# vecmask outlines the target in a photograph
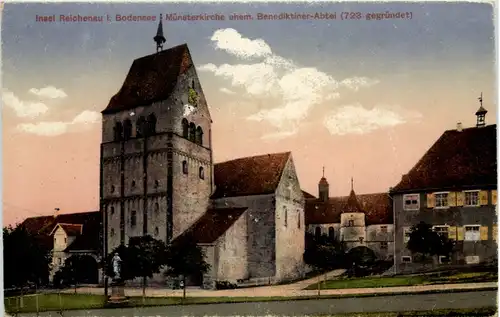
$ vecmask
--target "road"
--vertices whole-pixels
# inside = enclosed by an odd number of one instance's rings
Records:
[[[292,316],[319,315],[341,313],[372,312],[396,312],[454,308],[455,309],[476,308],[496,306],[497,291],[476,291],[474,292],[409,295],[403,295],[332,299],[305,300],[282,302],[275,302],[220,304],[135,308],[94,310],[84,311],[68,311],[64,313],[64,317],[77,317],[92,316],[115,317],[149,316],[154,317],[213,316],[267,316],[271,315],[280,316]],[[57,316],[55,312],[41,313],[39,316]],[[35,316],[35,314],[22,314],[18,316]]]

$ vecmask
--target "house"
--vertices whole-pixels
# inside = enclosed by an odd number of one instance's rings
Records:
[[[305,203],[307,232],[316,236],[326,235],[335,240],[344,242],[348,250],[356,247],[363,246],[370,248],[380,260],[391,260],[393,256],[393,225],[392,202],[388,193],[381,193],[357,195],[354,190],[353,180],[351,178],[351,190],[349,196],[329,197],[329,183],[323,175],[318,184],[318,199],[304,191]]]
[[[476,127],[464,128],[459,122],[457,129],[445,131],[416,164],[391,191],[394,203],[395,227],[395,261],[397,272],[414,272],[425,268],[424,263],[418,263],[406,246],[412,226],[422,221],[433,226],[434,230],[456,242],[452,255],[433,258],[434,265],[469,265],[497,261],[497,216],[496,212],[497,200],[497,125],[485,125],[486,110],[481,106],[476,114],[477,122]]]

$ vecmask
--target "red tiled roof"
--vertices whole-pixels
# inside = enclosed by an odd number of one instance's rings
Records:
[[[340,216],[342,212],[348,212],[349,210],[348,201],[350,196],[346,196],[342,197],[336,197],[330,198],[328,202],[324,202],[320,200],[306,200],[305,213],[305,217],[306,225],[313,224],[340,223]],[[387,193],[378,193],[372,194],[355,195],[359,204],[359,208],[365,213],[365,225],[382,224],[389,224],[393,223],[392,201]]]
[[[134,60],[127,76],[119,92],[112,97],[108,105],[102,112],[104,114],[114,113],[134,108],[140,106],[148,105],[154,102],[164,100],[168,98],[177,84],[178,77],[184,73],[192,64],[192,62],[187,44],[183,44],[163,51]]]
[[[483,127],[462,129],[462,131],[452,130],[445,131],[442,135],[417,163],[402,179],[400,183],[393,188],[392,192],[401,192],[418,190],[441,189],[450,189],[484,185],[497,186],[497,153],[496,124]]]
[[[247,208],[228,208],[210,209],[202,216],[187,230],[174,240],[178,241],[188,237],[199,243],[213,243],[221,236],[237,221]]]
[[[215,191],[211,198],[213,199],[225,197],[231,197],[268,194],[275,192],[286,164],[292,152],[285,152],[283,153],[268,154],[250,157],[241,158],[221,163],[215,164],[214,169]]]

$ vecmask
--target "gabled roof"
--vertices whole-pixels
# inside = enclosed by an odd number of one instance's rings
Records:
[[[393,189],[392,192],[456,189],[477,186],[497,186],[497,154],[496,125],[468,128],[461,131],[453,130],[445,131],[442,135],[417,163],[402,179]]]
[[[60,227],[61,228],[65,231],[66,235],[71,236],[78,236],[82,234],[82,224],[72,224],[58,223],[53,229],[50,234],[51,235],[53,235],[57,229],[58,228]]]
[[[348,196],[330,198],[326,203],[320,200],[306,200],[305,213],[305,219],[306,225],[313,224],[317,224],[340,223],[341,213],[348,211],[348,204],[349,196]],[[365,225],[384,224],[392,224],[393,222],[392,200],[387,193],[377,193],[375,194],[370,194],[356,195],[357,200],[361,209],[365,214]]]
[[[343,210],[343,212],[349,213],[353,213],[364,212],[363,208],[361,207],[359,203],[356,195],[353,189],[352,189],[349,196],[348,197],[347,202]]]
[[[175,88],[179,76],[185,73],[192,64],[192,62],[187,44],[183,44],[163,51],[134,60],[126,78],[119,92],[112,97],[108,105],[101,113],[108,114],[128,110],[140,106],[148,105],[154,102],[167,99]]]
[[[69,247],[71,249],[76,242],[76,247],[80,244],[79,240],[85,240],[85,244],[89,246],[86,250],[99,250],[101,247],[100,239],[102,220],[102,214],[98,211],[92,211],[94,212],[89,212],[66,214],[62,214],[55,216],[46,216],[27,218],[20,225],[26,228],[26,230],[39,238],[40,242],[44,244],[46,247],[53,248],[53,238],[51,237],[51,233],[57,224],[82,225],[82,232]]]
[[[211,198],[214,199],[226,197],[232,197],[271,194],[275,192],[280,181],[282,173],[291,154],[291,152],[268,154],[250,157],[241,158],[221,163],[215,164],[214,169],[215,190]]]
[[[226,208],[210,209],[203,215],[187,230],[175,239],[174,243],[188,237],[199,243],[208,244],[213,243],[221,236],[237,221],[247,208]]]
[[[302,191],[303,195],[305,199],[315,199],[316,197],[309,193],[303,190]]]

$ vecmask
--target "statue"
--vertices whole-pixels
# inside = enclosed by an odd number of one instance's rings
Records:
[[[117,252],[114,256],[112,259],[112,263],[114,275],[114,278],[112,278],[116,281],[120,280],[121,278],[120,273],[121,275],[121,261],[122,261]]]

